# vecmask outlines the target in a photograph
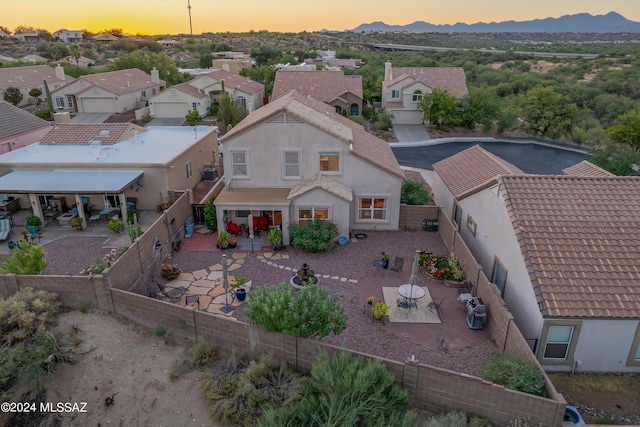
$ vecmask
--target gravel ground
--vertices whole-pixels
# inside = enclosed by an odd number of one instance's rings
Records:
[[[372,272],[379,274],[371,264],[372,259],[380,259],[382,251],[388,253],[392,261],[395,256],[405,257],[403,280],[407,279],[410,272],[412,259],[416,249],[427,248],[442,254],[447,252],[438,234],[422,232],[383,231],[379,232],[367,232],[367,239],[355,240],[344,246],[337,245],[329,253],[307,254],[291,246],[285,251],[289,258],[277,261],[283,265],[298,269],[306,261],[317,275],[327,274],[357,280],[358,283],[343,282],[339,280],[321,279],[321,285],[326,286],[330,292],[338,295],[349,316],[347,329],[339,336],[328,336],[322,341],[393,360],[404,361],[408,355],[414,355],[424,363],[468,374],[475,374],[489,356],[496,352],[495,347],[487,338],[468,346],[441,345],[442,328],[438,337],[425,337],[421,330],[435,330],[449,325],[427,325],[410,324],[403,333],[404,326],[375,322],[361,311],[364,298],[372,292],[366,288],[379,289],[380,284],[370,284]],[[48,243],[45,247],[50,264],[48,270],[51,274],[77,274],[84,267],[103,257],[109,250],[101,248],[105,238],[68,237]],[[256,285],[269,285],[288,281],[291,276],[290,272],[267,265],[254,256],[248,255],[243,267],[235,272]],[[173,254],[171,261],[187,272],[206,268],[220,261],[222,252],[179,251]],[[244,314],[239,309],[235,316],[242,321],[246,321]],[[389,279],[396,273],[388,272]],[[163,279],[158,273],[156,280]]]

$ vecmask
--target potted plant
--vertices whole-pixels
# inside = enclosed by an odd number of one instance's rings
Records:
[[[39,216],[33,215],[29,215],[26,219],[26,225],[28,230],[31,234],[35,234],[39,231],[39,227],[42,225],[42,221]]]
[[[367,304],[371,306],[372,304],[373,306],[373,304],[376,299],[376,297],[374,296],[371,296],[367,297]]]
[[[278,229],[271,229],[267,237],[267,241],[272,247],[274,251],[281,247],[282,245],[282,230]]]
[[[221,249],[225,249],[228,247],[230,238],[230,234],[228,232],[224,231],[220,231],[219,230],[217,239],[218,247]]]
[[[76,228],[77,231],[82,230],[82,220],[80,217],[76,216],[77,217],[73,217],[70,221],[70,224],[71,226]]]
[[[229,248],[236,248],[237,244],[237,238],[233,237],[229,239]]]
[[[387,269],[389,265],[389,255],[384,252],[381,252],[382,256],[383,265],[381,266],[385,269]]]
[[[235,276],[231,282],[230,287],[235,290],[237,300],[240,301],[244,301],[246,298],[246,291],[242,286],[246,283],[246,279],[243,278],[238,276]]]
[[[177,265],[165,263],[161,265],[161,275],[169,280],[173,280],[177,278],[181,273],[181,271],[178,267]]]
[[[388,311],[390,307],[390,306],[383,301],[379,299],[373,304],[372,309],[373,315],[375,320],[380,320],[384,319],[384,317],[388,315]]]
[[[111,219],[109,223],[107,224],[107,228],[111,231],[117,234],[119,233],[123,225],[123,221],[118,219]]]

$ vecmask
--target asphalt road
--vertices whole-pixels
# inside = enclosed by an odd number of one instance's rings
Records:
[[[472,146],[477,144],[486,150],[515,165],[525,173],[536,174],[562,174],[562,170],[589,158],[587,154],[550,146],[531,143],[516,143],[500,141],[483,141],[479,142],[471,140],[463,142],[450,142],[434,145],[411,147],[391,147],[398,163],[402,166],[433,170],[433,164]]]

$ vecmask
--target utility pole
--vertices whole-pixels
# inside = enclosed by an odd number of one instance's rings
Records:
[[[188,0],[188,9],[189,15],[190,29],[190,33],[192,37],[193,35],[192,26],[191,11],[190,0]]]

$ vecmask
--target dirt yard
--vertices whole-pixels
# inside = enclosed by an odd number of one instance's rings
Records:
[[[47,392],[44,402],[59,402],[78,403],[81,410],[84,402],[86,412],[42,414],[38,411],[30,418],[0,418],[0,425],[15,426],[135,426],[223,426],[213,422],[197,387],[202,372],[196,371],[184,374],[176,382],[171,382],[169,375],[175,366],[182,363],[188,356],[184,343],[164,342],[171,337],[156,337],[152,331],[125,320],[106,314],[73,311],[60,315],[58,329],[65,334],[69,333],[75,324],[79,329],[77,336],[82,342],[73,351],[79,354],[77,364],[60,366],[47,385]],[[19,402],[21,393],[17,392],[12,402]],[[112,405],[105,404],[112,398]]]

